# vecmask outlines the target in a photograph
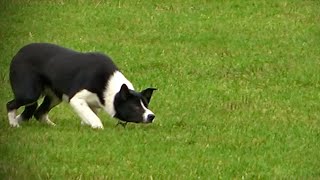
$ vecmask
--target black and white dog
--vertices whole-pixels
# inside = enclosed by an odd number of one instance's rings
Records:
[[[69,103],[74,110],[80,117],[83,122],[80,123],[89,125],[93,128],[103,128],[103,125],[96,114],[98,108],[102,108],[111,116],[117,118],[121,122],[147,123],[151,123],[155,117],[154,113],[147,108],[155,88],[148,88],[140,92],[134,91],[133,85],[129,82],[119,70],[108,56],[98,53],[84,53],[78,52],[55,45],[46,43],[33,43],[22,47],[12,60],[10,68],[10,82],[14,95],[14,99],[7,103],[8,117],[10,125],[14,127],[19,127],[19,123],[29,119],[33,116],[38,120],[48,124],[55,125],[48,117],[49,111],[63,100]],[[16,116],[17,109],[22,106],[26,106],[24,110],[20,115]],[[44,95],[43,103],[38,107],[37,100]]]

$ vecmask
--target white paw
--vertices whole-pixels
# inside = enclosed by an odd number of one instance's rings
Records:
[[[52,126],[56,126],[56,124],[49,120],[46,121],[47,124]]]
[[[9,123],[11,127],[19,127],[19,123],[16,117],[16,110],[11,110],[13,111],[8,112],[8,117]]]
[[[85,126],[86,125],[92,125],[84,121],[81,121],[81,125]]]
[[[103,125],[101,124],[93,124],[90,126],[94,129],[104,129]]]
[[[18,122],[10,122],[10,126],[15,128],[19,128],[20,127]]]

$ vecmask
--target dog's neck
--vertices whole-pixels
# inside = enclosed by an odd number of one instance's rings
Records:
[[[104,93],[104,101],[105,99],[104,109],[110,116],[114,117],[114,116],[116,113],[114,106],[114,102],[115,96],[120,90],[122,85],[125,84],[126,84],[129,89],[134,90],[132,83],[128,80],[125,77],[121,72],[117,71],[114,72],[114,73],[109,79],[106,86]]]

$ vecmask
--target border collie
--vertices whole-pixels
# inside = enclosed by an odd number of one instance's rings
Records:
[[[85,53],[79,52],[52,44],[44,43],[32,43],[21,48],[12,60],[10,67],[10,81],[14,96],[14,99],[7,103],[7,107],[9,123],[12,127],[19,127],[20,121],[27,121],[33,116],[40,121],[52,125],[56,125],[48,118],[48,114],[51,109],[63,101],[68,102],[81,119],[81,124],[86,124],[94,128],[98,128],[103,129],[103,125],[96,113],[99,108],[103,109],[111,116],[116,118],[122,123],[132,122],[137,123],[151,123],[155,117],[154,113],[147,108],[155,88],[148,88],[140,92],[135,91],[132,85],[119,70],[109,57],[100,53]],[[26,106],[24,110],[20,115],[16,115],[17,109],[22,106]],[[38,99],[44,95],[43,103],[38,107]]]

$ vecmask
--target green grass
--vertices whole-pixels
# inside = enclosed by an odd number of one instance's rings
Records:
[[[289,178],[310,179],[320,179],[320,3],[315,0],[300,0],[194,1],[170,0],[152,1],[84,1],[58,0],[54,1],[26,0],[2,0],[0,4],[0,173],[1,179],[164,179],[194,179],[198,178],[249,179]],[[154,95],[150,106],[157,116],[154,124],[148,125],[129,124],[127,128],[115,127],[116,121],[102,112],[99,114],[106,129],[98,131],[80,125],[80,120],[67,104],[63,104],[54,109],[50,114],[57,127],[48,127],[33,120],[18,129],[10,128],[7,119],[5,105],[12,97],[8,77],[8,69],[11,59],[21,46],[31,42],[51,42],[82,51],[101,51],[110,55],[138,90],[152,85],[159,89]]]

